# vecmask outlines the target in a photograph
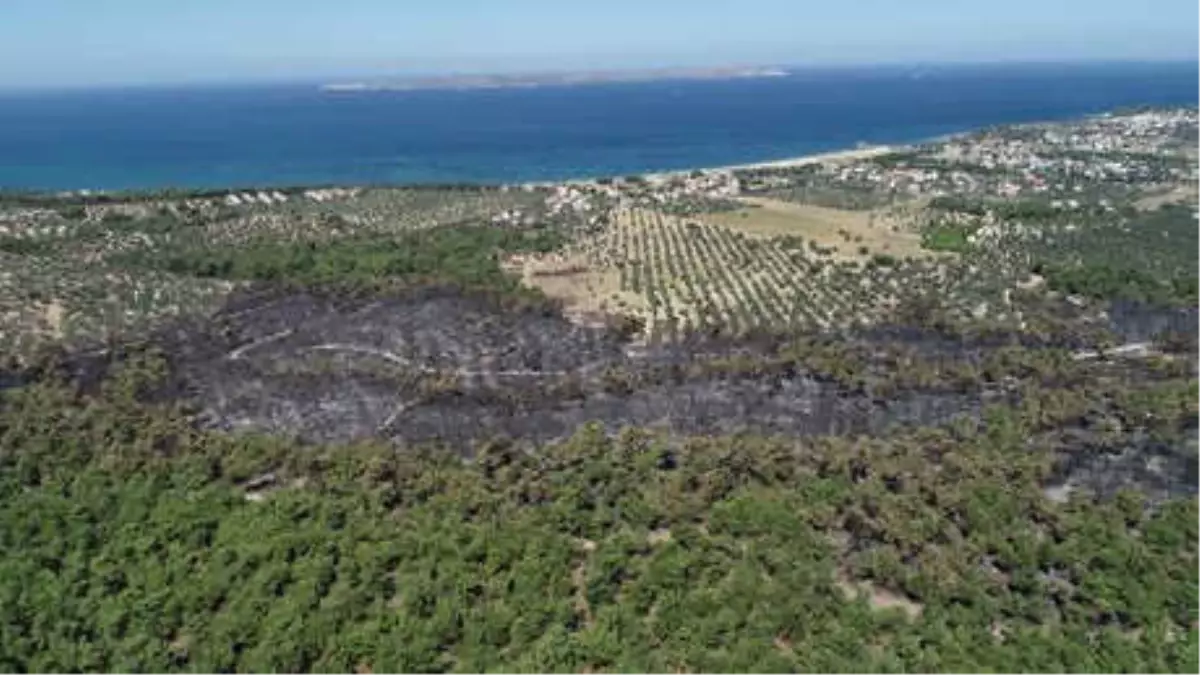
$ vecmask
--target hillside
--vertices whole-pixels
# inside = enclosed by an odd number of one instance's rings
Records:
[[[0,196],[0,592],[0,671],[666,672],[943,671],[1193,672],[1198,670],[1196,168],[1183,149],[1195,136],[1195,110],[1138,112],[1071,123],[999,129],[852,161],[534,186],[237,190],[202,193]]]

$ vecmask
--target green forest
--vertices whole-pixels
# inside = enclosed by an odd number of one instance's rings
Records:
[[[177,246],[175,250],[130,253],[121,262],[128,265],[150,267],[186,276],[300,284],[342,284],[374,286],[381,280],[432,280],[520,292],[518,280],[503,272],[498,259],[504,253],[547,252],[562,246],[567,240],[562,230],[546,227],[509,229],[480,226],[441,227],[413,231],[397,237],[355,237],[326,242],[289,242],[267,241],[240,247],[212,246]]]
[[[1039,487],[1050,469],[1045,455],[1030,451],[1025,440],[1040,426],[1077,414],[1053,391],[1015,408],[994,406],[979,423],[915,429],[883,438],[821,438],[803,442],[747,436],[674,440],[631,428],[612,438],[589,426],[569,440],[528,453],[507,442],[484,443],[470,463],[435,448],[400,450],[373,444],[303,447],[284,439],[197,431],[184,408],[147,398],[165,372],[165,362],[151,354],[129,360],[86,393],[47,371],[35,384],[3,393],[0,422],[0,669],[7,671],[246,671],[429,672],[452,671],[1179,671],[1197,670],[1197,502],[1183,498],[1150,507],[1133,491],[1108,500],[1049,501]],[[1195,420],[1195,387],[1168,383],[1116,399],[1126,419],[1153,418],[1164,433]]]

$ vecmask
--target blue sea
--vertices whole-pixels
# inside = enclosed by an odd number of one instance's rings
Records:
[[[788,77],[718,81],[682,81],[490,90],[324,93],[313,83],[281,85],[14,92],[0,94],[0,189],[129,189],[175,187],[201,188],[274,185],[523,182],[727,165],[797,156],[873,143],[911,142],[997,124],[1064,119],[1131,106],[1197,104],[1200,67],[1191,63],[797,69]]]

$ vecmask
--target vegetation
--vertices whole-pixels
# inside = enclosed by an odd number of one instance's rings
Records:
[[[24,196],[18,206],[0,206],[0,339],[6,353],[24,361],[44,345],[60,341],[75,347],[151,328],[181,316],[202,315],[219,307],[222,297],[252,281],[270,278],[299,283],[331,281],[342,285],[408,284],[418,278],[462,285],[483,284],[499,291],[537,298],[501,271],[497,258],[506,250],[547,252],[574,233],[574,219],[525,210],[540,203],[540,195],[486,190],[451,192],[444,189],[365,190],[352,197],[347,189],[321,203],[295,192],[288,203],[256,204],[226,205],[221,194],[187,193],[174,202],[161,195],[89,198],[45,197],[54,209],[28,207]],[[492,219],[500,213],[520,213],[522,222],[496,223]],[[470,223],[459,228],[448,227],[465,219]]]
[[[1163,279],[1139,270],[1105,265],[1049,265],[1035,266],[1034,271],[1046,277],[1051,288],[1062,292],[1108,299],[1157,304],[1181,303],[1194,306],[1197,302],[1197,279],[1193,276],[1185,276]]]
[[[854,262],[830,257],[838,250],[790,235],[759,239],[721,225],[640,209],[620,212],[611,224],[597,234],[571,245],[597,268],[617,270],[621,289],[645,298],[646,336],[652,341],[670,341],[692,333],[742,335],[755,331],[803,331],[847,328],[877,321],[887,316],[892,301],[935,288],[943,292],[943,307],[951,313],[978,301],[971,273],[959,265],[958,285],[948,290],[944,281],[953,262],[902,258],[883,253]]]
[[[922,234],[922,243],[928,250],[961,253],[966,253],[970,248],[969,238],[975,228],[964,224],[942,221],[928,226]]]
[[[329,243],[264,243],[252,246],[190,249],[174,253],[136,254],[130,262],[136,265],[159,267],[168,272],[201,277],[295,283],[369,283],[388,278],[426,278],[477,286],[516,288],[516,280],[503,272],[497,258],[498,253],[536,252],[547,253],[564,244],[563,232],[546,228],[520,229],[479,226],[462,226],[416,231],[393,238],[348,238]]]
[[[976,216],[991,215],[1000,220],[1014,220],[1022,222],[1035,222],[1062,219],[1063,211],[1053,207],[1048,200],[1025,199],[1021,200],[990,200],[972,199],[960,196],[941,196],[930,200],[929,208],[934,210]]]
[[[1196,133],[1194,112],[1151,123],[1094,118],[1074,125],[1002,128],[866,160],[691,176],[691,181],[616,180],[548,187],[316,188],[97,195],[0,194],[0,590],[0,671],[640,671],[1089,671],[1196,672],[1199,643],[1197,501],[1196,210],[1176,197],[1194,187],[1195,167],[1179,150]],[[861,211],[824,227],[753,229],[737,191]]]
[[[1024,446],[1026,417],[997,408],[981,426],[917,430],[885,440],[828,439],[802,445],[749,437],[670,441],[632,429],[613,440],[589,428],[532,456],[504,443],[484,445],[467,465],[436,452],[401,451],[373,445],[299,448],[280,439],[197,433],[177,408],[138,401],[162,373],[155,361],[132,361],[90,397],[51,380],[5,395],[0,415],[0,533],[7,554],[0,563],[0,667],[14,671],[124,670],[129,671],[479,671],[483,670],[752,671],[1128,670],[1189,672],[1197,668],[1195,499],[1179,499],[1148,508],[1134,492],[1106,501],[1048,502],[1038,486],[1048,467]]]
[[[1057,233],[1053,238],[1045,238],[1030,247],[1035,261],[1034,266],[1054,289],[1107,300],[1125,300],[1160,305],[1193,307],[1197,306],[1197,263],[1193,249],[1200,244],[1197,233],[1195,211],[1188,206],[1166,205],[1151,213],[1138,214],[1115,224],[1099,224]]]

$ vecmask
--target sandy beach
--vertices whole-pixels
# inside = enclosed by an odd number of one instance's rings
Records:
[[[849,162],[883,155],[897,150],[900,146],[884,145],[871,146],[783,159],[720,167],[716,169],[723,170],[740,170],[770,168],[784,168],[802,166],[817,163],[832,163]]]
[[[696,170],[705,171],[728,171],[796,167],[819,163],[845,163],[887,154],[905,147],[896,145],[875,145],[865,147],[766,161],[734,165],[699,167],[693,169],[652,172],[641,174],[647,179],[686,175]],[[596,180],[590,179],[586,183]]]

